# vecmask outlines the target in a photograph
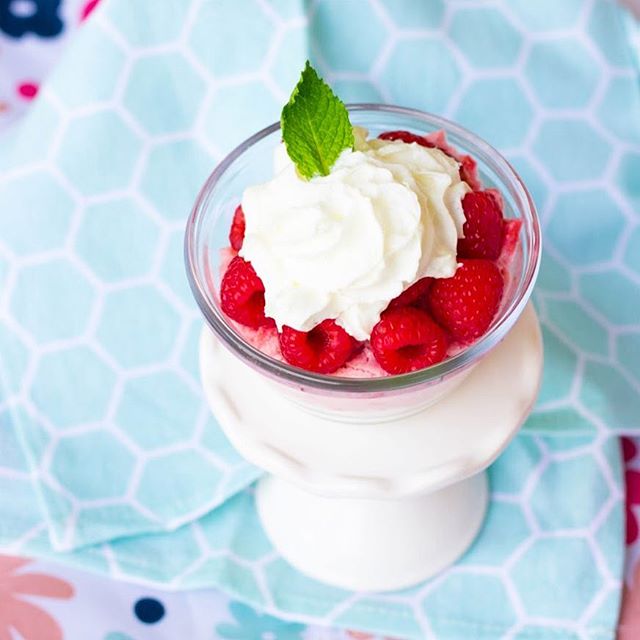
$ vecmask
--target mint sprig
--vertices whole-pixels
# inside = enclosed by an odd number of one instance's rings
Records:
[[[354,145],[353,131],[345,105],[319,76],[307,60],[299,81],[293,91],[289,101],[282,110],[281,119],[282,136],[289,156],[295,164],[300,174],[307,179],[317,175],[328,175],[332,166],[342,151]]]

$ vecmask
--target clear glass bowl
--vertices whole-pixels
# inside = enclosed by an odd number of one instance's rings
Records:
[[[532,292],[540,262],[541,238],[539,224],[533,201],[523,182],[508,162],[490,145],[457,124],[422,111],[376,104],[356,104],[348,106],[352,123],[368,129],[371,138],[385,131],[402,129],[422,134],[444,129],[448,140],[459,152],[471,155],[477,161],[480,178],[486,187],[495,187],[503,194],[506,218],[521,218],[520,246],[512,262],[509,282],[501,308],[488,331],[481,339],[454,356],[432,367],[407,374],[373,378],[345,378],[308,372],[267,356],[243,339],[221,310],[218,298],[220,250],[228,245],[228,233],[234,211],[246,187],[269,180],[273,174],[273,153],[281,139],[279,122],[255,134],[235,149],[215,168],[200,192],[187,223],[185,239],[185,258],[188,277],[193,293],[209,327],[231,354],[259,372],[283,394],[302,407],[333,420],[370,422],[396,418],[418,411],[436,401],[462,381],[466,374],[501,341],[519,318]]]

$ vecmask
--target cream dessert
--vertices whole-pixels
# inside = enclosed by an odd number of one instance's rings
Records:
[[[232,221],[229,246],[221,259],[220,305],[245,340],[269,356],[310,371],[348,377],[376,377],[413,371],[436,364],[474,342],[487,331],[501,303],[510,263],[518,242],[519,222],[504,220],[502,198],[496,190],[483,190],[473,159],[459,154],[447,142],[442,131],[423,136],[404,131],[391,131],[370,139],[365,129],[348,126],[349,147],[339,149],[329,167],[317,162],[317,172],[309,171],[283,125],[284,142],[276,149],[273,179],[246,189]]]
[[[329,317],[357,340],[367,340],[387,303],[423,277],[448,278],[455,274],[457,246],[464,222],[462,199],[471,188],[460,179],[458,163],[438,149],[396,141],[366,138],[366,130],[355,129],[355,150],[343,150],[328,176],[320,176],[307,181],[300,178],[283,145],[276,152],[275,177],[268,182],[245,189],[242,200],[246,229],[239,255],[252,264],[265,285],[265,314],[275,319],[278,329],[288,326],[300,331],[309,331]]]

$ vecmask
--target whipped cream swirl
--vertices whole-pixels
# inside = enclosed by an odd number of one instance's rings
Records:
[[[241,199],[246,221],[245,239],[240,255],[252,263],[265,286],[265,312],[280,328],[284,325],[307,332],[324,319],[332,318],[356,339],[366,340],[389,302],[421,277],[447,278],[457,269],[456,248],[465,219],[461,201],[470,188],[459,178],[459,164],[440,150],[402,142],[366,138],[366,130],[355,128],[356,149],[344,151],[334,165],[330,174],[306,180],[299,177],[282,144],[276,152],[274,179],[265,183],[247,188]]]

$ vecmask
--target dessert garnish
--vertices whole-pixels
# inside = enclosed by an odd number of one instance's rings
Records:
[[[328,176],[331,168],[343,150],[354,147],[353,131],[345,105],[319,76],[307,60],[299,81],[281,114],[281,126],[282,136],[288,155],[295,164],[300,175],[308,179],[316,175]]]

